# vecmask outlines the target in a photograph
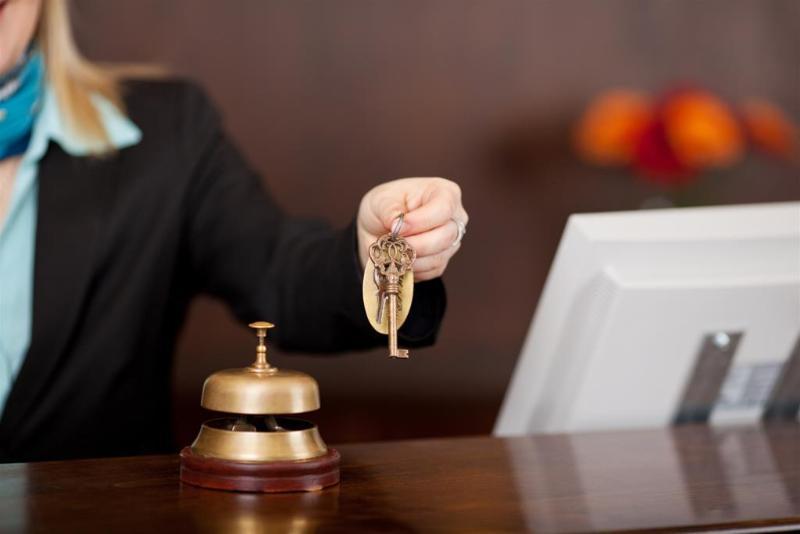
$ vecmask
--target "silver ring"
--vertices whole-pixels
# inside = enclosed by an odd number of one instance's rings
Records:
[[[402,213],[396,217],[393,223],[391,231],[391,235],[392,239],[396,239],[402,229],[404,222],[404,213]]]
[[[466,224],[454,218],[450,218],[457,226],[457,236],[451,246],[455,247],[459,246],[467,231],[466,228]]]

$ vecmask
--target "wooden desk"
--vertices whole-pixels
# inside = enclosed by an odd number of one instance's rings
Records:
[[[685,427],[674,430],[547,436],[504,440],[486,437],[345,445],[338,448],[343,455],[342,486],[312,494],[255,495],[218,492],[179,484],[177,456],[146,457],[0,465],[0,531],[139,532],[213,532],[398,531],[565,531],[655,529],[759,528],[800,525],[800,425],[784,425],[765,428],[710,429],[703,427]]]

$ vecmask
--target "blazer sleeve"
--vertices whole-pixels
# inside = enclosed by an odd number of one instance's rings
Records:
[[[363,310],[361,283],[362,273],[357,253],[355,222],[337,231],[321,221],[292,217],[284,213],[223,132],[219,116],[202,91],[192,84],[186,84],[180,138],[187,140],[183,148],[190,169],[184,204],[185,240],[192,272],[201,290],[225,300],[241,322],[266,320],[276,324],[274,339],[283,349],[322,352],[368,348],[386,343],[386,338],[372,330]],[[434,342],[445,311],[446,297],[441,278],[416,284],[411,314],[399,332],[401,341],[409,346],[425,346]]]

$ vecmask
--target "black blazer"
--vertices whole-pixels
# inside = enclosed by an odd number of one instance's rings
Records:
[[[40,164],[34,278],[32,343],[0,418],[0,461],[15,461],[151,453],[173,450],[170,428],[170,374],[175,341],[192,297],[202,291],[227,301],[240,321],[268,320],[277,324],[275,340],[281,348],[309,351],[334,351],[373,347],[386,341],[370,328],[363,311],[354,225],[337,232],[318,222],[286,217],[223,133],[218,116],[201,91],[185,81],[129,82],[125,98],[130,117],[144,133],[141,143],[104,158],[74,158],[52,143]],[[417,284],[412,314],[403,330],[403,341],[413,347],[432,343],[444,312],[445,296],[441,280]]]

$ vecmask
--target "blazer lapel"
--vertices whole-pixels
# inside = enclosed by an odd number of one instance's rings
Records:
[[[38,173],[38,208],[34,273],[32,337],[28,353],[9,395],[0,425],[0,444],[7,443],[15,436],[24,435],[24,421],[35,414],[35,409],[67,352],[72,334],[81,314],[90,282],[103,223],[108,213],[113,192],[113,173],[111,167],[117,159],[113,156],[107,159],[69,156],[57,144],[51,143],[47,153],[40,163]]]

